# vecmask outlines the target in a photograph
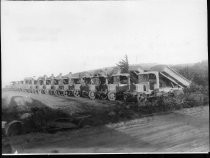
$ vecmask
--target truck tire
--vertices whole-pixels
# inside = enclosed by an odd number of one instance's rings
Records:
[[[23,130],[22,124],[24,124],[20,121],[15,120],[11,122],[7,125],[6,130],[6,132],[5,132],[7,136],[12,136],[22,134]]]
[[[95,99],[95,93],[92,91],[90,91],[89,94],[88,94],[90,99],[93,100]]]
[[[75,97],[80,97],[80,91],[78,90],[74,90],[74,93],[73,93]]]
[[[45,94],[49,94],[48,90],[46,88],[44,92]]]
[[[68,95],[68,91],[64,91],[64,96],[67,97]]]
[[[109,92],[108,95],[108,99],[111,101],[115,101],[116,99],[116,93],[114,92]]]

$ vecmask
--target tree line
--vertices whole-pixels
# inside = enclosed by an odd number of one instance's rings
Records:
[[[200,86],[203,88],[208,88],[208,61],[207,60],[193,64],[177,65],[170,66],[175,69],[182,75],[186,78],[190,80],[191,81],[193,85]],[[129,64],[127,55],[125,55],[125,58],[120,61],[115,65],[120,69],[122,73],[129,73]]]

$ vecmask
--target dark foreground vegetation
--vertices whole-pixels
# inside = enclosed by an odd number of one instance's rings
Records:
[[[183,65],[179,65],[171,66],[174,68],[182,75],[188,79],[192,81],[192,85],[190,89],[192,92],[199,91],[202,93],[208,93],[209,82],[208,77],[208,60],[204,61],[189,65],[190,64]]]
[[[191,89],[187,89],[189,90],[183,95],[176,96],[174,97],[170,96],[166,97],[160,97],[153,100],[147,101],[144,106],[140,106],[136,103],[128,102],[127,103],[121,102],[116,102],[116,105],[96,110],[88,106],[84,106],[84,112],[80,113],[76,113],[71,115],[60,109],[53,109],[44,104],[38,100],[32,99],[32,102],[28,102],[23,106],[18,106],[16,102],[14,101],[18,96],[12,98],[9,105],[4,105],[6,104],[4,98],[2,101],[2,120],[9,122],[13,120],[21,120],[23,123],[23,131],[21,131],[21,134],[31,132],[53,132],[52,124],[55,125],[54,120],[61,118],[66,118],[68,123],[74,124],[73,128],[81,128],[89,126],[94,126],[103,125],[109,123],[113,123],[130,120],[147,116],[148,115],[153,115],[156,113],[169,112],[180,109],[204,105],[208,105],[208,96],[199,92],[191,92]],[[62,130],[57,128],[53,128],[56,130]],[[12,132],[15,132],[14,128]]]

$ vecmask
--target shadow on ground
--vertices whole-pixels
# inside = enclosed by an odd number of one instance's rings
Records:
[[[53,120],[57,118],[64,117],[69,117],[69,115],[63,111],[59,109],[53,109],[39,101],[40,100],[32,99],[33,98],[27,99],[22,96],[13,96],[8,104],[4,98],[2,100],[2,120],[5,121],[9,122],[15,120],[19,120],[23,121],[25,130],[28,132],[33,131],[39,131],[41,132],[47,124],[48,123]],[[24,114],[29,114],[28,117],[24,117]]]

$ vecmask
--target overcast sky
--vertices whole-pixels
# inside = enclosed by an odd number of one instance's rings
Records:
[[[138,1],[110,1],[106,2],[100,1],[92,1],[53,2],[9,2],[3,1],[1,4],[1,31],[2,36],[1,40],[2,48],[2,80],[3,84],[12,80],[22,80],[24,77],[46,75],[75,72],[113,66],[127,54],[130,64],[151,63],[169,64],[192,63],[207,59],[207,11],[206,0],[140,0]]]

